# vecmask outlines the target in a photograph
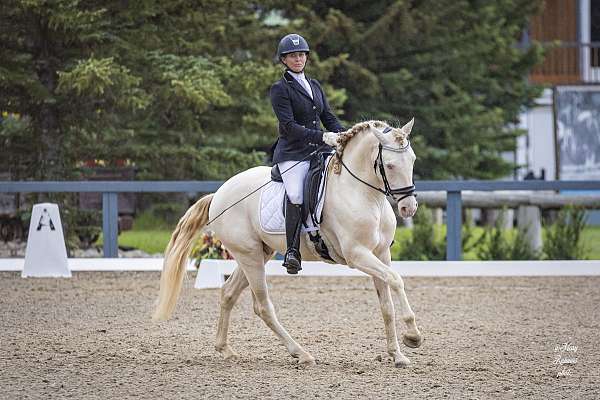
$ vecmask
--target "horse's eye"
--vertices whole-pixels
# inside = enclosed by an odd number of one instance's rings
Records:
[[[390,163],[386,163],[385,166],[387,169],[392,170],[396,167],[394,165]]]

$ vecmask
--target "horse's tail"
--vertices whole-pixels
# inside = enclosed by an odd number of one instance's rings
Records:
[[[200,199],[191,207],[187,211],[181,219],[172,235],[169,243],[165,251],[165,257],[161,277],[159,294],[155,310],[152,319],[156,321],[169,319],[174,309],[181,290],[182,285],[186,270],[188,257],[195,238],[200,229],[206,225],[208,221],[209,209],[214,194],[208,194]]]

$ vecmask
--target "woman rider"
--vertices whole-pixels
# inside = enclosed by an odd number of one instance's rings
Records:
[[[278,58],[286,67],[283,77],[271,86],[270,95],[272,106],[279,122],[279,137],[274,149],[273,164],[277,164],[281,173],[287,196],[285,217],[287,248],[283,264],[289,274],[296,274],[301,270],[300,235],[302,224],[302,209],[304,180],[309,168],[310,162],[306,157],[317,148],[325,144],[335,145],[336,133],[345,130],[330,110],[325,94],[317,80],[305,76],[304,70],[310,50],[307,41],[299,34],[288,34],[280,40],[278,47]],[[320,125],[321,121],[328,132],[323,132]]]

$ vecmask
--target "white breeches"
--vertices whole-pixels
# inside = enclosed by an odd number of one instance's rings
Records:
[[[298,163],[298,161],[286,161],[278,163],[278,165],[283,181],[286,193],[289,199],[292,204],[303,204],[303,191],[305,178],[309,169],[310,163],[309,161],[302,161]]]

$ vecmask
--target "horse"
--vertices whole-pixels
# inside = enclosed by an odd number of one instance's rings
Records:
[[[358,123],[348,130],[337,134],[331,144],[337,152],[329,165],[320,232],[334,262],[362,271],[372,277],[379,300],[387,339],[387,350],[396,367],[405,367],[411,362],[400,350],[397,334],[393,292],[397,297],[400,307],[400,317],[407,327],[401,339],[406,346],[414,348],[421,346],[422,337],[406,295],[402,277],[391,268],[391,247],[396,227],[396,217],[387,196],[391,196],[397,201],[398,213],[403,218],[413,217],[418,207],[413,184],[413,167],[416,157],[408,139],[414,123],[414,118],[401,128],[394,128],[381,121],[367,121]],[[228,179],[215,193],[206,195],[191,206],[179,221],[166,249],[158,297],[153,317],[155,321],[168,319],[174,310],[181,289],[189,254],[197,233],[210,222],[211,228],[236,260],[237,266],[221,289],[220,308],[215,349],[226,359],[238,357],[227,340],[230,313],[244,289],[249,286],[252,294],[254,311],[277,336],[300,366],[315,365],[315,358],[297,343],[279,322],[269,295],[264,266],[277,250],[282,255],[286,249],[285,235],[266,233],[261,229],[259,211],[260,194],[252,189],[270,180],[270,167],[260,166],[246,170]],[[302,234],[301,255],[303,260],[321,260],[307,234]],[[227,209],[241,194],[253,192],[250,196],[234,207]]]

